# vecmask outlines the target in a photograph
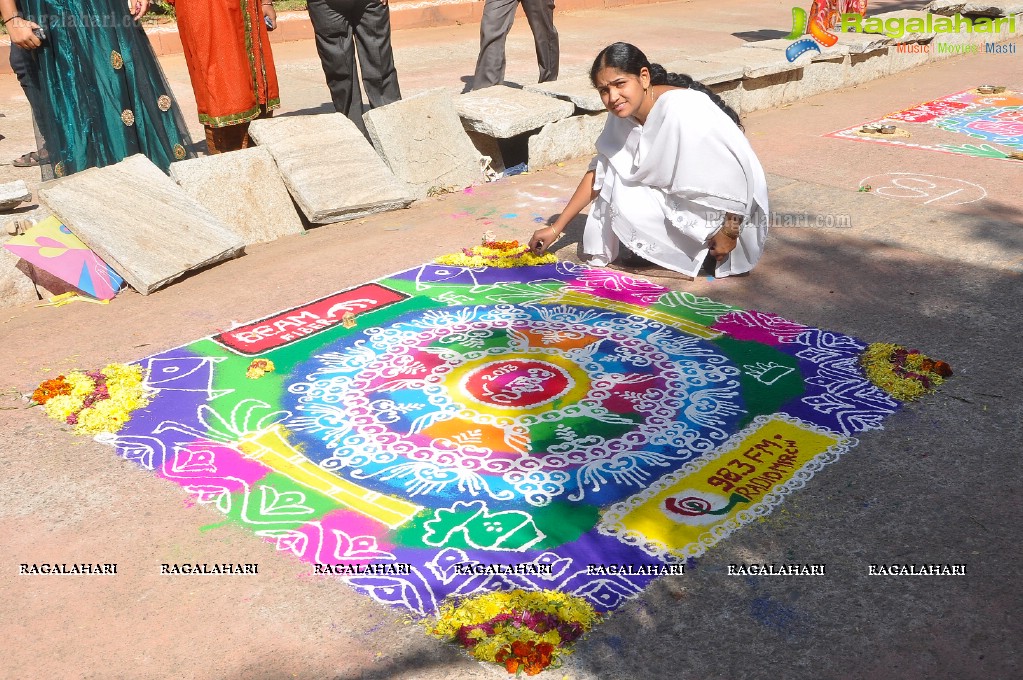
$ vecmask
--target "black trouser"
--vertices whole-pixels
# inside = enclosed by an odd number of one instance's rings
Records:
[[[345,114],[366,134],[363,119],[362,94],[356,75],[356,47],[358,51],[359,67],[370,108],[381,106],[401,99],[390,39],[389,8],[376,0],[308,0],[309,16],[314,29],[316,45],[335,110]]]
[[[540,74],[538,82],[557,80],[559,67],[559,37],[553,22],[554,0],[486,0],[481,21],[481,46],[472,86],[473,90],[500,84],[504,78],[506,64],[505,47],[506,40],[513,23],[515,12],[520,1],[522,5],[533,36]]]
[[[29,103],[41,101],[41,95],[37,72],[33,67],[34,56],[31,52],[20,47],[12,42],[10,46],[10,63],[12,70],[16,75]],[[33,109],[33,120],[37,141],[40,146],[38,151],[42,152],[44,147]]]

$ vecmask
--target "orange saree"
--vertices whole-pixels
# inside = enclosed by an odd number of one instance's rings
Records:
[[[243,124],[265,115],[280,105],[278,85],[267,29],[264,23],[260,0],[176,0],[175,7],[180,36],[201,122],[207,127],[208,137],[219,128]]]

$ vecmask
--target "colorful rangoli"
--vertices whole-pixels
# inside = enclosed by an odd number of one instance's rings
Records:
[[[983,94],[975,88],[896,112],[862,126],[856,126],[831,133],[827,136],[862,141],[877,142],[958,154],[1020,162],[1012,158],[1011,154],[1023,152],[1023,95],[1010,89],[996,94]],[[876,126],[895,126],[897,134],[880,134],[870,130]]]
[[[769,314],[735,308],[617,273],[564,263],[510,269],[423,265],[142,360],[152,402],[136,411],[120,433],[99,437],[125,458],[181,486],[190,495],[289,554],[337,576],[365,595],[418,616],[434,615],[455,598],[481,603],[463,631],[468,643],[508,619],[539,627],[536,639],[494,652],[499,662],[535,670],[549,661],[555,627],[577,636],[586,625],[555,618],[556,609],[499,613],[478,596],[498,591],[563,593],[562,610],[609,612],[640,592],[657,576],[675,570],[772,508],[855,445],[857,433],[878,428],[900,403],[867,379],[860,363],[867,344],[843,334],[816,329]]]

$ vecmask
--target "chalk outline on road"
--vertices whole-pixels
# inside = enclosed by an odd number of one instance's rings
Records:
[[[960,179],[914,172],[890,172],[871,175],[860,180],[859,186],[863,186],[869,182],[866,181],[876,177],[885,177],[897,175],[904,175],[916,178],[937,178],[972,186],[980,190],[981,194],[978,198],[958,203],[954,203],[950,205],[963,205],[981,200],[987,197],[988,193],[985,188],[975,183]],[[901,196],[894,196],[883,193],[881,190],[888,187],[881,187],[870,190],[877,195],[888,199],[916,201],[913,197]],[[958,192],[951,192],[922,202],[927,205]],[[922,189],[896,186],[894,188],[907,189],[915,191],[922,191]]]

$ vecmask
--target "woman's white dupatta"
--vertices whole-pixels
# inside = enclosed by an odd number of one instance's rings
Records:
[[[600,194],[587,222],[583,252],[612,260],[617,251],[617,244],[607,242],[615,236],[652,262],[695,276],[709,250],[706,242],[722,224],[725,211],[743,216],[743,227],[737,245],[728,258],[717,266],[716,277],[746,273],[757,263],[763,251],[769,224],[767,185],[763,170],[742,131],[705,93],[687,89],[675,89],[660,94],[643,126],[631,118],[623,119],[610,115],[596,146],[599,154],[591,168],[596,169],[595,187]]]

